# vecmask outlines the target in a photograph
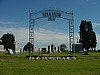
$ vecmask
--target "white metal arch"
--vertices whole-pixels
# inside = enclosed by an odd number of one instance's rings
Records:
[[[43,18],[48,18],[48,21],[55,21],[56,18],[61,18],[67,20],[68,20],[69,24],[69,43],[70,53],[72,50],[72,45],[74,42],[74,22],[73,15],[73,11],[69,12],[65,12],[60,10],[55,10],[51,9],[53,10],[46,10],[48,9],[36,12],[30,12],[29,15],[29,41],[33,46],[34,47],[34,25],[36,20]],[[29,50],[30,53],[31,51],[34,52],[34,49],[33,47],[33,50]]]

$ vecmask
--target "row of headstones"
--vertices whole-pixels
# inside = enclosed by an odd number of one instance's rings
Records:
[[[29,58],[28,56],[28,60],[73,60],[71,59],[76,60],[76,57],[72,56],[74,57],[67,57],[69,56],[65,57],[34,57],[30,56]]]

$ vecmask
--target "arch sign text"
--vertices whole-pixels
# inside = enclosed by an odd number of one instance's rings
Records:
[[[51,12],[53,11],[49,12],[51,11],[47,12],[48,11],[42,13],[43,18],[44,17],[48,17],[48,21],[55,21],[55,18],[58,17],[60,18],[61,17],[61,13],[59,12]]]

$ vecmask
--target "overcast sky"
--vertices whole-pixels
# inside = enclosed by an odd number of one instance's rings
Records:
[[[18,43],[19,43],[19,47],[23,47],[28,41],[28,36],[29,18],[29,10],[32,10],[34,12],[43,10],[47,8],[48,9],[58,9],[66,12],[68,11],[72,11],[72,9],[74,13],[74,17],[75,33],[75,42],[79,36],[79,26],[82,19],[84,20],[91,21],[93,26],[93,30],[96,32],[97,40],[97,49],[100,49],[100,31],[99,32],[100,26],[100,0],[0,0],[0,36],[1,36],[6,33],[11,33],[15,35]],[[39,48],[40,47],[45,47],[49,45],[49,44],[53,44],[58,45],[62,43],[68,44],[68,22],[62,19],[56,19],[56,21],[49,21],[46,19],[41,19],[37,21],[36,20],[35,27],[35,46]]]

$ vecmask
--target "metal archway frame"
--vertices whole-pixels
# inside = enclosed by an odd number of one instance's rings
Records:
[[[35,20],[37,20],[43,18],[48,18],[48,21],[55,21],[56,18],[61,18],[67,20],[68,20],[69,24],[69,44],[70,48],[69,46],[70,50],[71,53],[72,49],[72,45],[74,42],[74,22],[73,15],[73,11],[71,12],[66,12],[59,10],[46,10],[48,9],[41,11],[37,12],[33,12],[35,13],[31,12],[29,14],[29,41],[32,45],[33,43],[33,50],[31,50],[33,53],[34,51],[34,28]],[[30,50],[28,51],[30,52]]]

